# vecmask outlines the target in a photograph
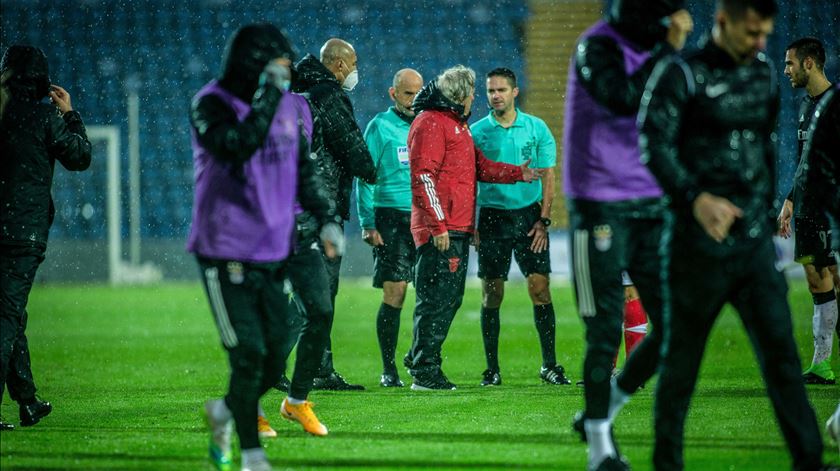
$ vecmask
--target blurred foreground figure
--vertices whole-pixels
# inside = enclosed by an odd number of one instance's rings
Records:
[[[612,423],[623,403],[655,373],[659,363],[663,330],[661,326],[664,292],[663,269],[668,263],[660,248],[668,236],[667,216],[661,188],[639,159],[638,134],[635,121],[645,84],[658,60],[682,48],[694,25],[681,0],[615,0],[608,16],[584,32],[576,47],[569,72],[564,131],[564,185],[570,210],[572,269],[578,310],[586,328],[586,350],[583,367],[585,410],[575,417],[574,427],[588,445],[588,469],[625,469],[629,466],[620,455],[612,438]],[[653,326],[652,332],[637,346],[618,377],[611,383],[612,364],[620,346],[625,302],[622,274],[625,270],[632,278]]]
[[[469,242],[474,229],[476,181],[503,183],[529,182],[541,177],[541,170],[529,168],[530,158],[519,166],[491,161],[475,146],[467,121],[474,98],[475,71],[460,65],[446,70],[423,88],[414,100],[413,109],[418,115],[412,123],[408,137],[412,197],[411,230],[417,251],[416,274],[416,299],[412,348],[403,361],[413,378],[412,390],[453,390],[457,387],[447,379],[441,368],[442,360],[441,349],[455,315],[463,300],[469,253]]]
[[[357,184],[357,206],[364,241],[373,247],[374,268],[373,287],[383,288],[383,300],[377,315],[376,327],[383,365],[380,383],[381,387],[401,387],[405,384],[399,379],[395,359],[401,313],[408,283],[414,280],[414,265],[416,258],[416,251],[410,229],[411,207],[411,191],[407,140],[410,127],[415,115],[411,104],[423,85],[423,79],[416,70],[405,68],[395,73],[389,95],[394,104],[388,110],[377,114],[365,130],[364,137],[377,170],[377,183],[372,185],[359,180]]]
[[[776,257],[772,237],[776,229],[776,122],[779,106],[777,73],[763,52],[777,12],[775,0],[719,0],[711,40],[697,52],[661,63],[652,75],[642,101],[639,119],[642,157],[670,199],[675,222],[670,251],[669,287],[672,301],[665,313],[665,345],[654,410],[655,432],[654,465],[657,470],[683,470],[683,457],[684,426],[709,333],[722,307],[728,302],[736,309],[752,343],[779,426],[792,457],[793,470],[820,470],[823,446],[815,415],[807,399],[794,338],[785,277],[775,267]]]
[[[280,351],[287,332],[288,296],[284,291],[286,261],[292,250],[295,200],[299,200],[308,210],[313,202],[312,189],[321,185],[311,167],[308,136],[312,135],[312,116],[305,98],[288,92],[294,50],[288,39],[270,23],[244,26],[230,38],[226,50],[221,77],[209,83],[197,93],[192,102],[191,114],[195,183],[194,205],[187,249],[196,255],[205,287],[224,348],[228,353],[231,371],[228,392],[224,398],[206,402],[205,410],[211,431],[210,458],[217,470],[231,469],[231,430],[235,423],[241,449],[243,471],[271,469],[258,438],[257,415],[259,398],[278,381],[285,368],[286,356]],[[297,414],[289,414],[287,418],[309,424],[326,434],[326,428],[314,417],[309,402],[296,406]]]
[[[51,195],[53,173],[56,159],[68,170],[81,171],[90,167],[91,149],[80,114],[72,109],[70,96],[62,87],[50,83],[47,58],[41,50],[32,46],[14,45],[5,51],[0,64],[0,75],[2,82],[2,123],[0,127],[0,147],[4,156],[0,160],[0,262],[0,399],[7,384],[12,399],[20,404],[20,426],[32,426],[52,411],[51,403],[38,400],[31,369],[28,342],[25,332],[28,314],[25,308],[37,269],[44,259],[49,231],[55,211]],[[0,418],[0,430],[9,430],[14,427]],[[53,105],[41,103],[48,95]]]

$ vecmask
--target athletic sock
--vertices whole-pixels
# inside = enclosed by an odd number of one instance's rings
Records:
[[[384,372],[388,374],[396,374],[395,355],[398,339],[401,309],[382,303],[377,315],[377,335],[380,347]]]
[[[834,331],[837,323],[838,315],[838,309],[834,289],[823,293],[813,293],[814,309],[814,313],[812,325],[814,340],[814,352],[812,364],[816,365],[830,358],[832,347]]]
[[[500,330],[500,308],[493,308],[481,307],[480,321],[484,346],[487,368],[492,371],[499,372],[498,349]]]
[[[242,467],[244,468],[252,464],[259,462],[263,462],[267,461],[267,458],[264,449],[260,447],[255,448],[243,449],[241,451],[241,459]]]
[[[541,305],[534,305],[533,309],[535,325],[539,336],[543,366],[550,369],[556,365],[555,334],[556,329],[555,322],[555,314],[552,303]]]
[[[610,382],[610,398],[608,408],[608,420],[611,424],[617,415],[623,407],[631,399],[631,394],[622,390],[618,385],[615,377],[613,377]]]
[[[226,403],[225,399],[218,399],[213,401],[210,409],[210,413],[215,423],[223,423],[228,421],[232,419],[232,413]]]
[[[609,419],[586,419],[584,422],[584,427],[587,439],[588,447],[588,470],[594,470],[605,458],[617,455],[610,433],[610,429],[611,425]]]
[[[629,357],[631,353],[635,348],[644,338],[647,332],[647,317],[642,305],[640,298],[625,302],[624,311],[624,331],[625,349],[626,357]]]

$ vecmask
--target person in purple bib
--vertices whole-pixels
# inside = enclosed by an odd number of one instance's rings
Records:
[[[576,416],[573,426],[589,445],[588,470],[628,469],[630,465],[619,455],[612,437],[612,421],[627,397],[654,374],[659,361],[663,296],[662,268],[666,259],[659,252],[665,229],[666,210],[661,189],[648,169],[640,162],[636,118],[645,84],[658,60],[682,48],[693,21],[680,0],[615,0],[607,16],[584,32],[577,44],[569,69],[564,126],[563,162],[564,188],[570,215],[572,273],[578,309],[586,328],[586,350],[583,368],[585,410]],[[624,298],[621,271],[626,271],[634,281],[654,329],[634,351],[617,380],[611,383],[612,363],[621,342]]]
[[[227,44],[221,77],[208,83],[193,98],[191,109],[192,141],[195,183],[192,223],[186,248],[197,257],[202,279],[231,369],[228,392],[223,399],[207,401],[205,410],[211,431],[210,458],[216,469],[225,470],[232,468],[230,437],[234,423],[239,438],[243,470],[262,470],[270,467],[258,437],[257,416],[259,398],[277,382],[285,370],[286,356],[279,352],[286,336],[288,296],[284,291],[286,260],[292,251],[296,200],[314,212],[326,205],[317,199],[318,173],[311,171],[308,136],[312,134],[312,114],[304,97],[287,92],[291,79],[290,67],[294,56],[292,45],[282,32],[271,24],[256,24],[241,27]],[[334,239],[324,241],[327,254],[342,243]]]

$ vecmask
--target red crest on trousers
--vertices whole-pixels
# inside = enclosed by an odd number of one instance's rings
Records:
[[[457,270],[460,262],[460,258],[449,258],[449,268],[450,272],[455,273]]]

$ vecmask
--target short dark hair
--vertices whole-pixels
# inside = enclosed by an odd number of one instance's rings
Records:
[[[742,19],[746,14],[748,9],[752,9],[763,18],[774,18],[778,12],[778,6],[775,0],[718,0],[718,9],[721,9],[727,13],[734,19]]]
[[[822,70],[826,60],[826,53],[823,45],[821,41],[812,37],[805,37],[796,40],[789,44],[785,50],[795,50],[795,54],[800,63],[806,58],[809,57],[815,61],[818,69]]]
[[[517,88],[517,81],[516,76],[513,71],[507,68],[503,67],[499,67],[492,70],[486,74],[486,78],[488,79],[492,77],[497,76],[506,78],[509,82],[512,88]]]

